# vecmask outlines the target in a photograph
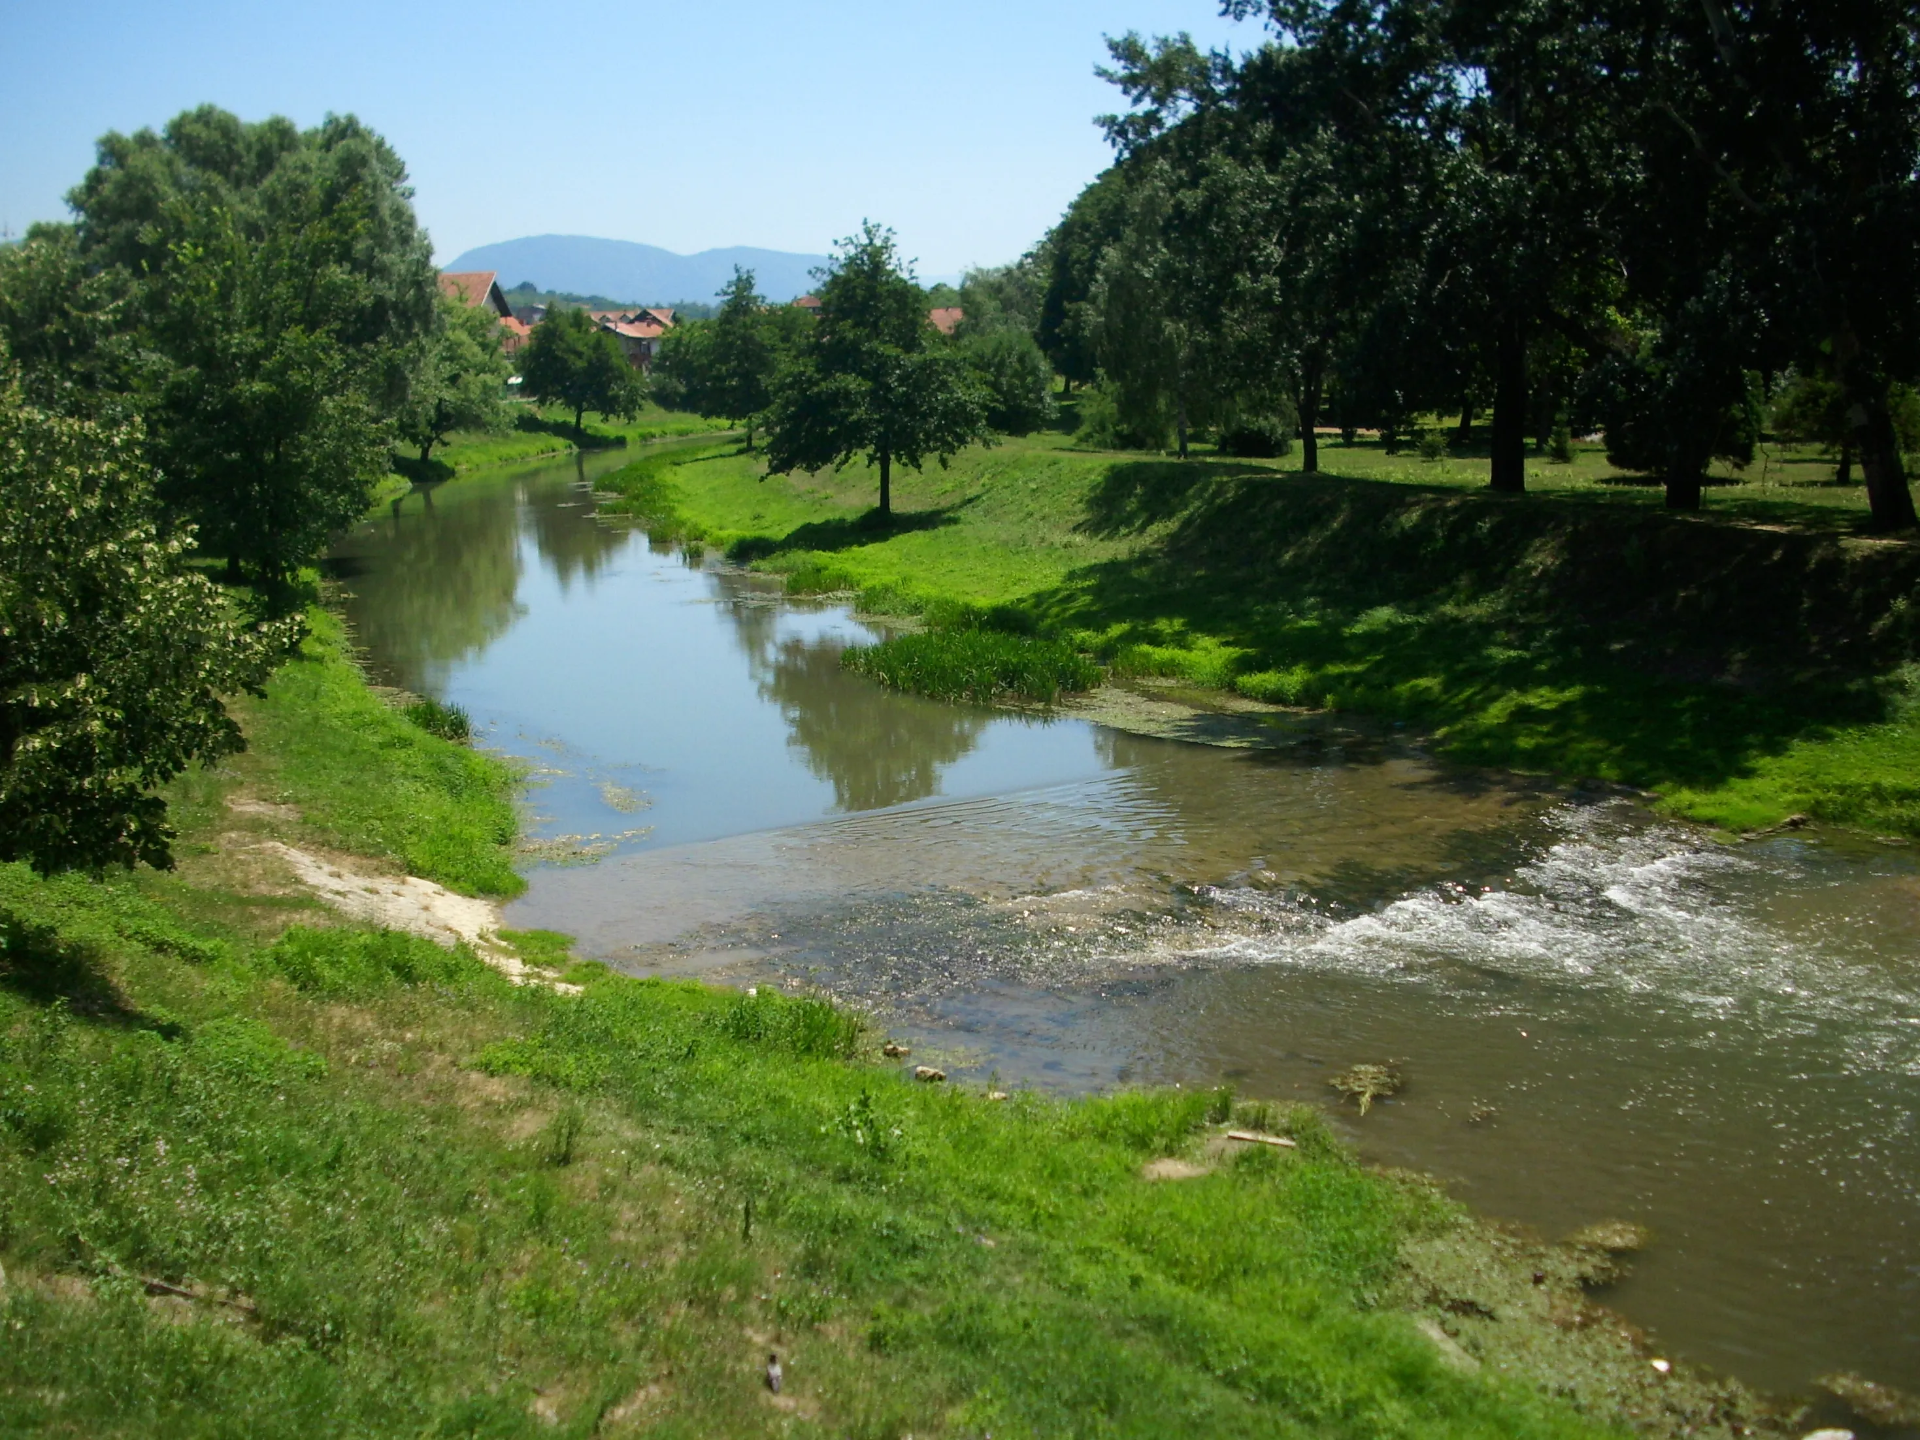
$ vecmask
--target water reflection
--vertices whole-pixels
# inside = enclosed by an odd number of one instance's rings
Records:
[[[553,483],[552,475],[543,475],[542,483],[517,486],[515,496],[520,519],[546,565],[565,594],[577,580],[590,583],[600,576],[614,557],[631,543],[631,534],[592,522],[593,503],[586,455],[576,454],[571,459],[573,486],[563,488]],[[606,469],[605,460],[597,468]]]
[[[381,679],[419,693],[440,693],[451,665],[481,652],[526,612],[516,601],[523,566],[516,535],[517,498],[511,489],[433,486],[417,489],[393,501],[382,518],[356,530],[336,548],[329,566],[348,588],[347,608],[358,642],[370,653]]]

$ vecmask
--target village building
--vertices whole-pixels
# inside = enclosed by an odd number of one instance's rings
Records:
[[[497,280],[497,272],[440,272],[438,278],[441,292],[450,299],[461,301],[470,307],[491,309],[497,317],[502,331],[502,349],[511,356],[525,345],[531,333],[531,324],[516,316]]]
[[[964,318],[964,310],[959,307],[938,307],[928,310],[928,322],[944,336],[952,336]]]
[[[589,312],[591,317],[600,327],[616,337],[630,366],[643,371],[649,368],[661,338],[675,323],[675,310],[663,307],[633,307],[628,309]]]

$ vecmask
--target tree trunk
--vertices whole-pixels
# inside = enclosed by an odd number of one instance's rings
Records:
[[[1859,458],[1868,496],[1872,529],[1883,532],[1911,529],[1919,522],[1891,418],[1885,377],[1867,362],[1851,322],[1843,315],[1836,329],[1832,346],[1842,391],[1848,440]]]
[[[890,489],[890,452],[884,448],[879,453],[880,489],[879,513],[884,518],[891,518]]]
[[[1842,485],[1852,484],[1852,449],[1850,437],[1841,440],[1836,473],[1836,483]]]
[[[240,555],[235,551],[228,551],[224,576],[225,583],[232,585],[240,585],[243,579]]]
[[[435,440],[429,439],[420,445],[420,463],[423,468],[428,464],[431,450],[435,444]]]
[[[1183,396],[1178,402],[1176,420],[1178,457],[1182,460],[1188,459],[1188,414],[1186,402]]]
[[[584,412],[584,406],[576,407],[575,419],[576,441],[584,442],[583,416]]]
[[[1471,400],[1463,397],[1461,404],[1459,423],[1456,429],[1454,443],[1457,448],[1464,448],[1470,445],[1471,441],[1474,407]]]
[[[1302,448],[1301,472],[1309,474],[1318,472],[1317,433],[1321,394],[1321,379],[1319,362],[1317,358],[1304,367],[1298,405]]]
[[[1668,476],[1665,481],[1665,505],[1668,510],[1696,512],[1701,508],[1702,476],[1697,471],[1685,476]]]
[[[1528,403],[1524,324],[1518,313],[1503,317],[1499,324],[1496,387],[1492,424],[1492,449],[1490,489],[1507,493],[1522,493],[1525,487],[1525,437]]]

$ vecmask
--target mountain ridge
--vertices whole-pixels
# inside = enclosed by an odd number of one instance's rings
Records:
[[[685,255],[638,242],[572,235],[540,235],[513,239],[470,248],[442,267],[450,271],[493,270],[505,289],[529,280],[545,291],[601,295],[628,304],[660,304],[710,300],[732,276],[735,265],[754,271],[759,292],[775,303],[791,300],[813,288],[812,269],[827,264],[827,257],[743,246],[723,247]]]

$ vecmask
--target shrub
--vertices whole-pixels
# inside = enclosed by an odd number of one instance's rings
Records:
[[[449,950],[425,938],[389,930],[317,929],[295,925],[264,955],[266,964],[300,990],[327,993],[364,993],[396,985],[451,984],[472,979],[485,968],[465,944]]]
[[[897,637],[873,646],[852,647],[842,654],[843,666],[893,688],[947,700],[969,699],[984,702],[1011,699],[1050,704],[1064,693],[1088,690],[1100,682],[1101,668],[1063,642],[1023,637],[988,628],[939,629]]]
[[[403,711],[407,719],[425,731],[440,738],[455,742],[468,742],[471,738],[472,728],[469,713],[458,704],[444,704],[429,698],[423,698],[407,705]]]
[[[1241,420],[1223,430],[1216,446],[1220,454],[1248,458],[1273,458],[1285,456],[1292,452],[1293,427],[1277,417],[1259,417]]]

